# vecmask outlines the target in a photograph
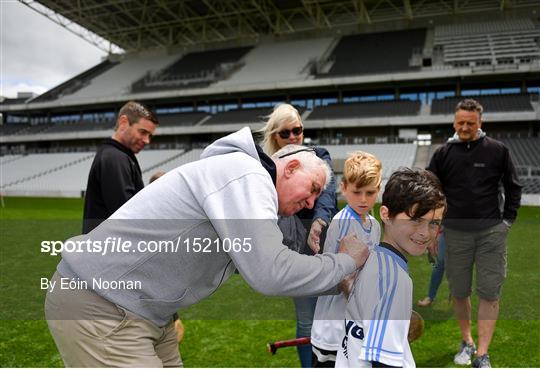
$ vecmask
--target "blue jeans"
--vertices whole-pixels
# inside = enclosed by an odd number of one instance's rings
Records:
[[[437,258],[433,266],[429,288],[428,297],[433,300],[436,297],[438,289],[442,281],[444,275],[445,267],[445,259],[444,261],[446,244],[445,242],[444,235],[445,234],[441,233],[439,238],[438,245],[438,253]]]
[[[296,338],[305,337],[310,337],[317,297],[299,297],[293,299],[295,305],[297,325],[296,326]],[[297,347],[298,354],[302,368],[312,368],[312,345],[302,345]]]

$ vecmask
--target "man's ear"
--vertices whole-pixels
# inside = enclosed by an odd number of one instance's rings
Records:
[[[381,206],[379,212],[381,220],[386,224],[390,221],[389,212],[389,210],[385,205]]]
[[[286,164],[285,169],[285,177],[288,178],[297,170],[301,167],[300,161],[297,159],[292,159]]]
[[[129,121],[127,116],[125,115],[121,115],[118,119],[118,130],[120,131],[124,131],[129,125]]]
[[[340,183],[340,189],[343,194],[344,189],[345,190],[346,190],[347,184],[342,181]]]

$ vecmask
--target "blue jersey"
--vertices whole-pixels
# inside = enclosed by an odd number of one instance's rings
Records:
[[[414,361],[407,338],[412,308],[412,281],[409,275],[406,259],[390,245],[381,243],[371,253],[363,269],[359,272],[352,289],[346,308],[346,318],[344,324],[345,335],[336,360],[336,367],[371,367],[371,362],[376,361],[387,365],[399,367],[415,367]]]
[[[312,327],[311,338],[312,346],[329,351],[337,351],[341,345],[341,342],[344,334],[343,321],[345,315],[346,297],[342,294],[337,295],[332,295],[322,296],[318,298],[314,316],[314,321]],[[323,252],[338,253],[340,240],[350,234],[356,234],[358,238],[364,242],[371,250],[379,243],[381,234],[380,226],[376,219],[368,214],[364,223],[358,214],[347,205],[333,219],[328,229]]]

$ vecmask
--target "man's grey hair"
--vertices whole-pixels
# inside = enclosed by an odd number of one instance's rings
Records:
[[[458,103],[455,109],[456,113],[459,110],[463,110],[471,112],[477,112],[481,118],[481,116],[483,112],[483,108],[481,104],[477,101],[473,99],[468,98],[463,100]]]
[[[285,165],[293,159],[299,160],[301,164],[301,170],[308,174],[320,168],[322,168],[325,174],[326,178],[323,189],[324,190],[330,182],[332,173],[328,164],[322,159],[317,156],[315,150],[309,147],[298,145],[286,145],[271,156],[272,160],[277,163],[282,161]]]

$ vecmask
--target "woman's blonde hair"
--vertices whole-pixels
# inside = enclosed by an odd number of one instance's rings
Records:
[[[299,113],[296,108],[289,104],[283,103],[275,106],[273,112],[266,117],[267,121],[266,126],[260,131],[264,134],[263,141],[263,149],[268,155],[272,155],[280,149],[276,140],[275,135],[278,131],[280,126],[283,124],[294,120],[299,122],[303,128],[303,123]]]

